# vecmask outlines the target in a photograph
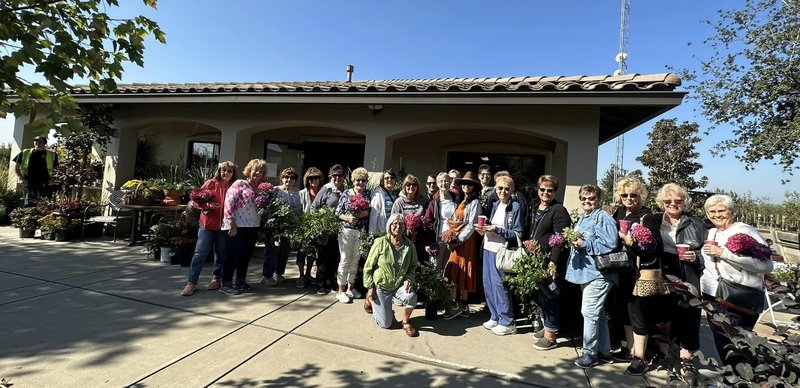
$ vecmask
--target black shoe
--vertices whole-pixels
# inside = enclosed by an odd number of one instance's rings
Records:
[[[615,361],[611,354],[612,353],[598,353],[597,359],[600,364],[614,364]]]
[[[541,329],[537,331],[533,334],[533,337],[536,339],[544,338],[544,333],[545,329]]]
[[[234,288],[237,289],[241,292],[248,292],[253,290],[253,288],[247,283],[245,282],[244,282],[234,285]]]
[[[239,290],[229,285],[224,285],[219,288],[219,292],[223,293],[227,295],[236,295],[241,294]]]
[[[623,362],[631,362],[633,359],[630,353],[630,350],[626,347],[621,347],[619,350],[611,353],[611,357],[616,361]]]
[[[331,291],[326,287],[319,287],[316,292],[317,295],[326,295]]]
[[[649,365],[646,361],[638,357],[633,356],[633,360],[626,369],[626,373],[630,375],[639,376],[643,376],[647,372]]]

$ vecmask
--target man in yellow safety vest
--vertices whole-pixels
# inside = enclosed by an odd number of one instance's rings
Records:
[[[25,193],[25,206],[34,206],[33,200],[39,197],[50,197],[52,194],[56,185],[53,179],[53,169],[58,166],[58,158],[55,152],[46,149],[47,142],[47,138],[43,136],[36,136],[34,139],[34,148],[25,149],[14,157],[15,167],[15,173],[22,181]]]

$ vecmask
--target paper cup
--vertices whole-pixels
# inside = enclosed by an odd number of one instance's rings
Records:
[[[619,221],[620,231],[621,233],[626,234],[629,232],[631,225],[631,221],[625,220],[621,220]]]
[[[485,216],[479,216],[478,219],[478,226],[484,226],[486,225],[487,217]]]
[[[685,244],[676,244],[676,246],[677,254],[680,260],[684,260],[683,256],[689,249],[689,245]]]
[[[716,241],[710,240],[708,240],[704,242],[704,245],[710,245],[717,246],[719,245]]]

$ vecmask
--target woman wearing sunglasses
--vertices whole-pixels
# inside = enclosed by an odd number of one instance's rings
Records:
[[[370,211],[369,202],[370,195],[366,187],[368,179],[368,171],[362,166],[352,171],[351,177],[354,187],[345,191],[340,198],[336,210],[336,214],[343,226],[338,236],[340,259],[337,272],[338,291],[335,299],[342,303],[351,303],[353,299],[361,298],[361,293],[355,288],[358,265],[360,257],[358,250],[360,231],[367,229]],[[351,198],[361,196],[365,205],[364,209],[353,208],[354,202]]]
[[[267,230],[267,239],[265,243],[264,258],[261,283],[268,286],[276,285],[285,281],[284,275],[291,248],[290,240],[286,237],[280,237],[277,242],[277,247],[269,230]],[[281,185],[276,186],[276,196],[275,200],[282,201],[289,205],[292,211],[298,215],[303,211],[299,191],[296,185],[299,176],[293,167],[288,167],[281,171],[280,177]]]
[[[613,288],[609,297],[610,332],[612,344],[619,343],[621,348],[612,354],[615,360],[625,362],[632,361],[631,351],[632,351],[634,338],[628,306],[633,300],[632,291],[634,287],[637,272],[632,270],[625,272],[621,272],[617,286]],[[650,209],[643,206],[647,199],[648,192],[644,184],[638,179],[630,177],[625,177],[618,182],[614,193],[615,202],[621,204],[614,213],[613,217],[619,226],[626,223],[628,227],[635,223],[641,223],[644,216],[652,213]],[[629,250],[629,257],[635,264],[636,260],[634,253]]]
[[[581,287],[582,293],[581,312],[584,318],[583,329],[583,353],[574,363],[584,369],[597,365],[601,359],[606,360],[610,359],[610,342],[606,314],[604,304],[611,287],[617,282],[618,273],[600,273],[596,267],[592,256],[607,254],[615,250],[619,241],[616,223],[612,217],[600,207],[601,188],[588,183],[580,188],[578,197],[583,214],[579,216],[575,229],[584,235],[580,238],[569,242],[572,246],[566,272],[566,280]]]
[[[396,180],[396,175],[391,169],[383,171],[381,183],[378,188],[374,189],[370,203],[371,207],[369,222],[369,231],[370,235],[385,231],[387,221],[392,213],[392,209],[397,198],[395,190]]]
[[[420,191],[420,183],[417,177],[409,174],[404,179],[401,185],[401,191],[399,196],[395,202],[392,209],[392,214],[400,214],[405,217],[412,214],[421,217],[423,216],[429,204],[429,200],[422,189]],[[406,232],[415,244],[418,257],[427,257],[427,253],[425,252],[425,248],[431,241],[419,232],[422,232],[421,228],[415,231],[409,230],[407,228]]]

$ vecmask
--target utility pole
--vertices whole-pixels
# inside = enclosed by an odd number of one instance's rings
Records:
[[[630,0],[621,0],[620,32],[619,41],[619,52],[616,54],[615,59],[618,65],[617,69],[614,73],[615,76],[625,74],[627,69],[628,47],[629,20],[630,4]],[[616,150],[614,170],[614,188],[616,188],[617,182],[623,177],[624,147],[624,134],[620,134],[616,140]]]

